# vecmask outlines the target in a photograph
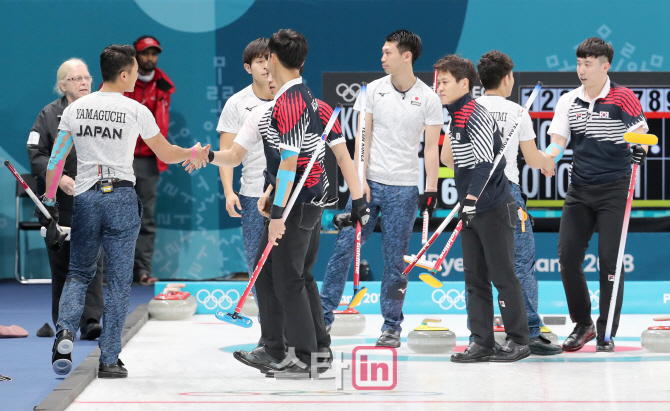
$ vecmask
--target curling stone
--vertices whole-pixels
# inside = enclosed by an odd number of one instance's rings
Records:
[[[257,304],[253,295],[250,293],[247,298],[241,310],[240,314],[241,314],[247,317],[253,318],[257,317],[259,312]]]
[[[181,292],[177,286],[186,286],[182,284],[170,284],[165,288],[163,292],[159,294],[150,301],[148,305],[148,310],[149,314],[152,319],[170,321],[187,319],[193,315],[197,309],[197,300],[188,292]]]
[[[436,327],[428,325],[429,322],[439,323],[442,319],[434,318],[425,318],[419,327],[415,328],[415,330],[409,333],[407,340],[409,349],[420,354],[439,354],[446,353],[453,350],[456,345],[456,337],[455,333],[444,327]]]
[[[366,325],[365,316],[361,314],[353,308],[348,308],[345,310],[337,311],[333,311],[335,318],[329,335],[336,336],[352,336],[360,334],[365,331]]]
[[[550,340],[552,344],[560,345],[559,343],[557,334],[553,333],[545,324],[541,328],[541,332],[544,337]]]
[[[641,334],[641,343],[642,347],[652,352],[665,353],[670,353],[670,326],[651,326]],[[654,321],[666,321],[670,320],[670,317],[666,316],[661,316],[659,317],[654,317]]]

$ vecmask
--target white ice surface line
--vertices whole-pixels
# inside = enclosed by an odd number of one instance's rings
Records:
[[[213,315],[197,315],[186,321],[174,322],[149,321],[125,347],[121,355],[129,371],[128,379],[93,381],[67,410],[261,410],[288,409],[292,411],[341,410],[348,406],[365,407],[365,411],[380,410],[480,410],[484,409],[517,410],[601,410],[670,410],[670,355],[650,353],[645,350],[616,352],[612,354],[590,353],[564,354],[560,357],[585,359],[578,362],[537,362],[525,361],[509,364],[456,364],[448,361],[449,355],[441,355],[442,361],[398,360],[397,386],[391,391],[380,390],[362,391],[353,389],[350,370],[344,371],[343,390],[338,390],[332,369],[322,376],[332,378],[307,381],[277,381],[263,377],[261,373],[236,361],[231,353],[220,348],[241,345],[254,346],[260,334],[260,327],[256,324],[248,330],[216,321]],[[639,337],[642,331],[653,324],[652,315],[622,315],[618,338],[614,339],[618,347],[640,348],[640,341],[628,341]],[[379,336],[382,320],[380,315],[368,315],[366,331],[358,337],[333,337],[333,352],[350,354],[355,345],[350,338],[373,341]],[[468,336],[464,315],[443,315],[441,326],[449,327],[459,338]],[[405,315],[403,338],[426,317],[422,315]],[[550,327],[558,336],[566,337],[573,328],[568,318],[568,325]],[[420,357],[409,350],[404,342],[397,355]],[[589,358],[606,358],[622,358],[622,362],[590,362]],[[659,361],[640,361],[639,358],[663,359]],[[457,346],[467,345],[460,339]]]

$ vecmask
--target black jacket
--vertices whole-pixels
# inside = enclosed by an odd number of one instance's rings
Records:
[[[43,107],[31,129],[31,134],[28,141],[27,149],[31,167],[31,173],[37,182],[37,196],[43,194],[46,190],[46,184],[45,180],[47,167],[57,135],[62,113],[69,104],[65,96]],[[59,187],[56,197],[59,204],[59,223],[64,226],[71,226],[71,220],[73,197],[65,193]],[[63,174],[75,179],[77,172],[77,162],[76,151],[73,145],[64,165]],[[40,134],[35,145],[36,136],[32,133]]]
[[[455,181],[459,200],[462,205],[466,195],[471,194],[479,198],[476,204],[477,212],[484,212],[494,209],[510,197],[508,181],[504,173],[506,163],[504,155],[492,175],[490,180],[486,184],[495,157],[499,152],[502,146],[502,139],[496,122],[488,111],[474,100],[469,92],[454,103],[447,106],[452,118],[449,126],[450,136],[450,141],[455,163]]]

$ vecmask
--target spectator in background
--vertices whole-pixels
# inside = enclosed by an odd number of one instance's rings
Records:
[[[155,236],[157,227],[154,218],[159,173],[167,170],[167,164],[159,160],[143,139],[139,138],[135,147],[133,167],[136,179],[135,189],[144,207],[144,212],[135,250],[134,273],[134,281],[139,282],[144,285],[152,285],[158,280],[152,276],[151,263],[154,251]],[[138,72],[138,78],[133,92],[126,92],[125,96],[137,101],[148,108],[153,115],[160,130],[161,135],[167,138],[168,134],[170,97],[175,90],[174,85],[167,75],[157,67],[158,55],[162,52],[162,48],[158,40],[151,36],[141,36],[133,44],[137,52]]]
[[[32,127],[27,144],[27,148],[31,166],[31,172],[37,183],[37,192],[44,192],[47,166],[57,134],[62,113],[69,104],[91,92],[92,78],[84,61],[74,58],[63,62],[57,72],[57,80],[54,91],[63,96],[43,108]],[[100,336],[102,329],[100,322],[103,312],[103,288],[102,260],[100,258],[97,271],[87,290],[84,309],[80,323],[81,339],[94,340]],[[59,223],[63,226],[72,227],[73,192],[77,170],[77,160],[76,151],[73,147],[64,167],[56,195],[58,203]],[[70,242],[66,241],[58,252],[48,249],[48,255],[52,278],[52,317],[54,325],[58,322],[59,302],[70,265]],[[47,334],[39,336],[54,336],[47,323],[45,329]]]
[[[257,204],[264,191],[266,161],[262,142],[258,141],[247,153],[242,161],[242,170],[239,193],[233,191],[233,168],[220,166],[219,170],[226,202],[226,209],[231,218],[241,218],[243,240],[249,275],[252,275],[255,267],[254,263],[264,228],[264,218],[258,211]],[[247,45],[243,53],[243,62],[245,70],[252,76],[252,84],[248,86],[228,99],[223,109],[216,129],[220,134],[220,150],[226,150],[232,147],[235,137],[242,128],[253,109],[266,103],[272,101],[276,88],[274,82],[268,81],[267,60],[269,55],[268,38],[258,38]],[[255,287],[251,289],[255,300],[256,296]]]

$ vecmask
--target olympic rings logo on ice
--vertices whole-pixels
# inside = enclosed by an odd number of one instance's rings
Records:
[[[218,307],[221,309],[226,309],[231,308],[238,300],[239,302],[240,295],[238,291],[233,289],[226,292],[218,289],[210,292],[208,289],[200,289],[196,296],[198,302],[202,303],[207,309],[212,310]],[[201,298],[201,294],[205,294],[207,295]]]
[[[445,293],[442,289],[438,289],[433,291],[432,296],[432,300],[439,305],[442,309],[447,310],[453,307],[454,308],[459,310],[463,310],[466,308],[465,299],[465,290],[460,292],[455,289],[451,289]],[[449,304],[445,306],[445,302]]]
[[[595,293],[590,290],[589,289],[590,301],[591,299],[592,310],[600,309],[599,308],[599,304],[600,290],[597,290]]]
[[[341,97],[344,101],[348,103],[352,102],[356,99],[360,92],[361,87],[359,83],[355,83],[348,85],[345,83],[340,83],[336,88],[337,95]]]

